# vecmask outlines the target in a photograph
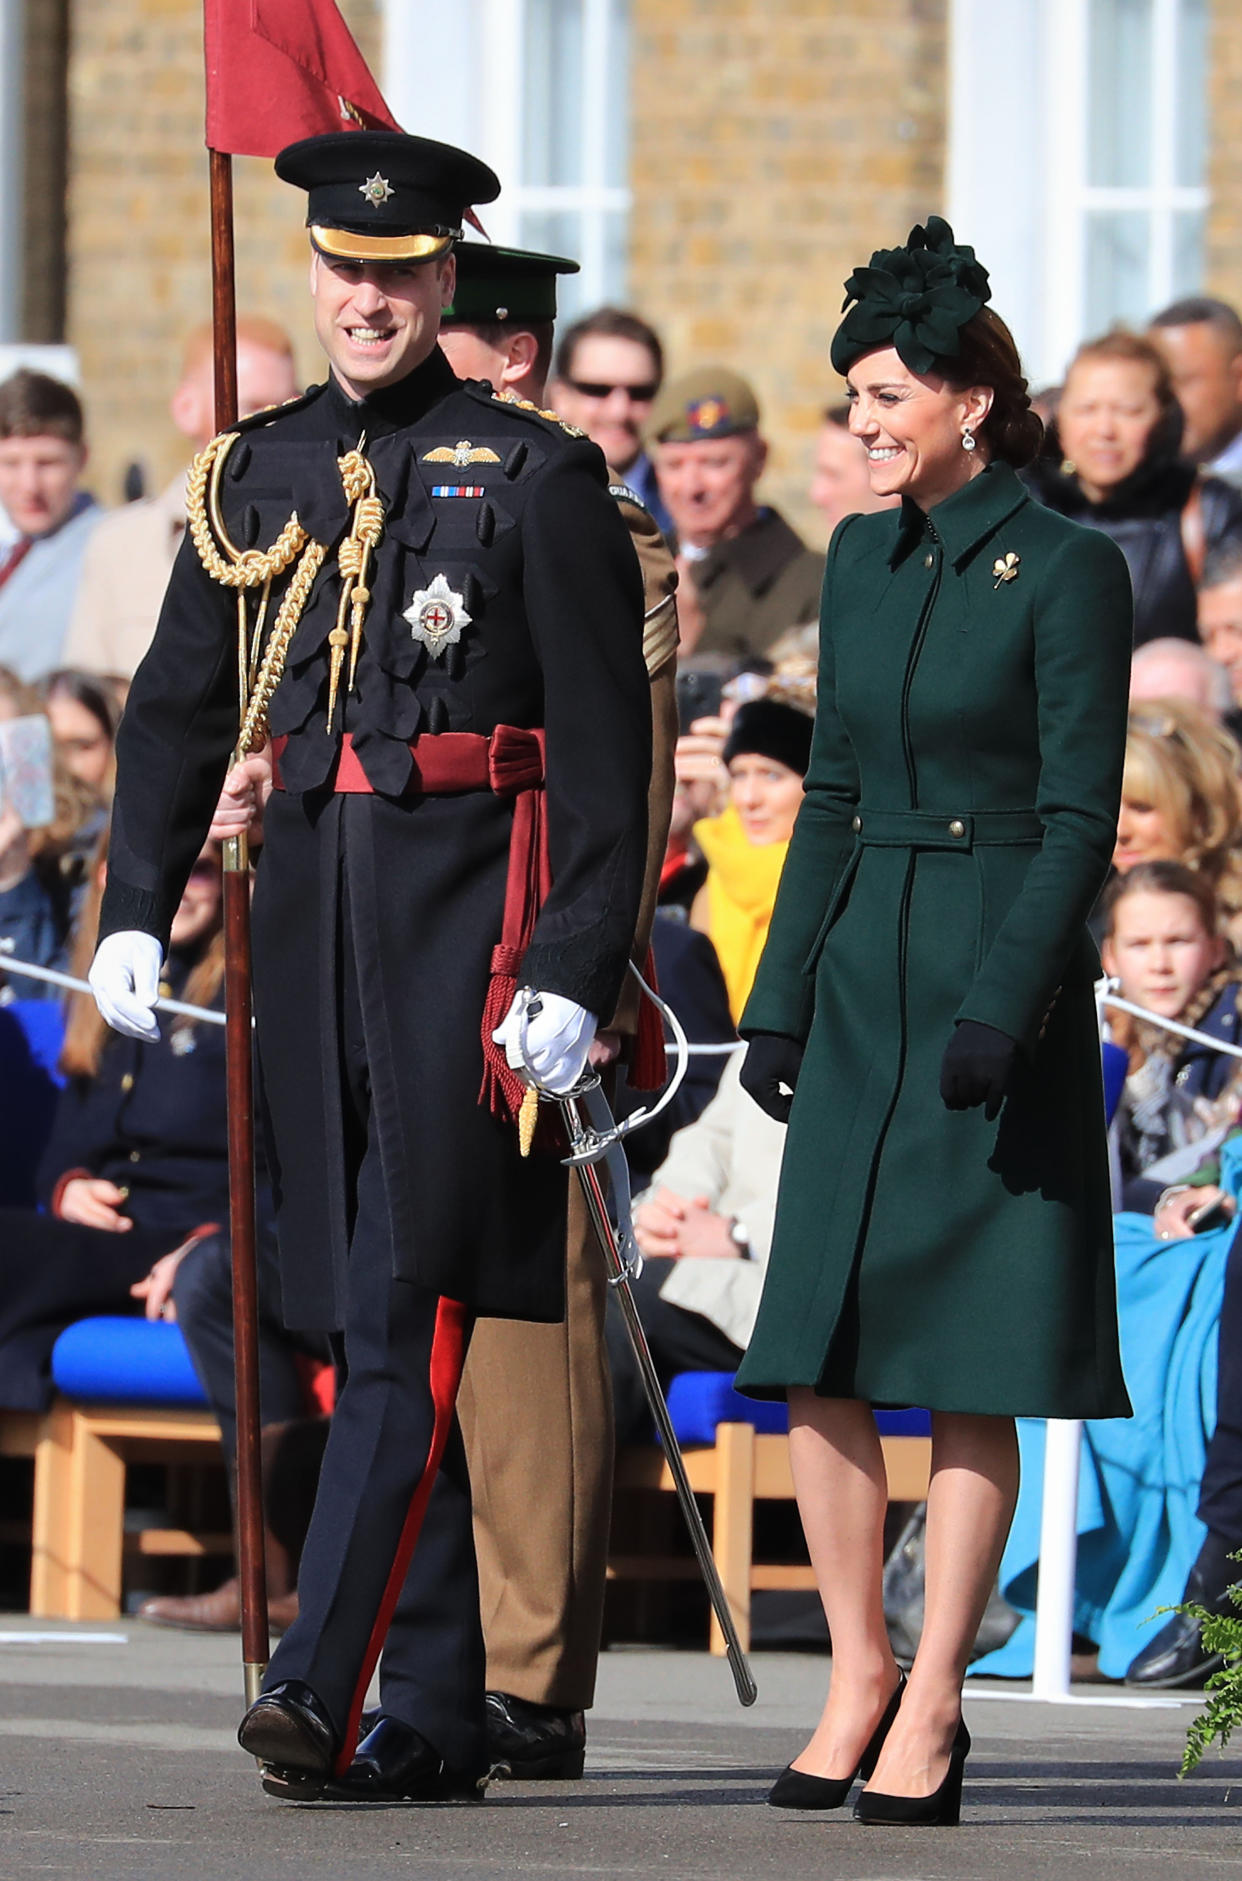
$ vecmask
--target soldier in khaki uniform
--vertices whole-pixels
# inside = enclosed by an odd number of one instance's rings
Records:
[[[784,631],[817,619],[825,558],[809,548],[775,509],[756,500],[756,489],[768,458],[756,395],[746,379],[722,366],[695,369],[664,387],[653,405],[645,433],[654,458],[661,494],[677,530],[678,568],[682,576],[682,639],[684,652],[740,657],[764,654]]]
[[[458,1403],[471,1471],[482,1615],[487,1651],[487,1732],[493,1768],[525,1778],[579,1776],[586,1739],[583,1714],[593,1701],[604,1597],[614,1451],[611,1390],[604,1334],[605,1268],[574,1182],[570,1191],[566,1318],[556,1325],[483,1318],[476,1327]],[[459,243],[456,292],[440,328],[443,349],[460,377],[490,380],[501,395],[542,403],[556,308],[556,274],[577,271],[574,262],[515,251]],[[641,966],[649,936],[671,808],[676,717],[676,569],[659,530],[639,499],[613,475],[612,487],[639,553],[645,592],[644,652],[651,681],[654,741],[645,893],[634,955]],[[638,988],[631,980],[613,1022],[613,1031],[631,1039],[638,1025]]]

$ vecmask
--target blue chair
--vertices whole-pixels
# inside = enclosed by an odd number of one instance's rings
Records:
[[[191,1362],[180,1328],[175,1323],[148,1321],[139,1317],[99,1316],[78,1322],[61,1334],[52,1351],[53,1384],[67,1397],[96,1404],[157,1405],[169,1407],[206,1407],[207,1400]]]
[[[753,1401],[739,1396],[729,1373],[685,1373],[672,1379],[667,1396],[673,1424],[683,1449],[692,1489],[713,1498],[711,1533],[713,1554],[742,1644],[749,1645],[751,1593],[760,1589],[814,1591],[814,1577],[810,1565],[754,1561],[754,1504],[762,1500],[792,1501],[794,1492],[788,1456],[786,1407],[783,1402]],[[930,1467],[930,1416],[923,1409],[876,1412],[885,1457],[890,1501],[920,1501],[925,1498]],[[672,1475],[661,1449],[653,1444],[630,1446],[618,1454],[616,1479],[619,1487],[676,1493]],[[618,1579],[664,1579],[681,1577],[688,1569],[685,1557],[612,1553],[609,1574]],[[717,1655],[725,1652],[723,1637],[713,1614],[709,1647]]]

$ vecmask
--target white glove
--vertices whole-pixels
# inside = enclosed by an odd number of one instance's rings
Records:
[[[499,1028],[493,1034],[494,1041],[504,1047],[508,1065],[545,1093],[554,1096],[566,1094],[580,1081],[598,1025],[597,1017],[564,996],[520,988]],[[522,1015],[527,1017],[523,1036]]]
[[[124,1035],[151,1043],[161,1036],[153,1005],[158,996],[162,949],[156,937],[142,931],[118,931],[101,940],[87,976],[99,1011],[109,1025]]]

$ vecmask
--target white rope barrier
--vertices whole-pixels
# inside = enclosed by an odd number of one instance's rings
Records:
[[[93,995],[89,983],[57,970],[22,961],[10,955],[11,942],[0,941],[0,973],[32,979]],[[224,1025],[226,1021],[224,1012],[207,1009],[165,997],[160,997],[154,1002],[156,1009],[217,1025]]]

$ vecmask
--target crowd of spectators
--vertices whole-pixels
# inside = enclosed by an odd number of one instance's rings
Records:
[[[1127,1432],[1087,1429],[1089,1469],[1109,1518],[1084,1517],[1079,1629],[1103,1676],[1194,1682],[1211,1666],[1193,1629],[1145,1660],[1139,1621],[1187,1585],[1211,1603],[1224,1598],[1226,1546],[1242,1540],[1242,1471],[1209,1456],[1214,1428],[1242,1430],[1242,1403],[1213,1412],[1218,1328],[1242,1180],[1242,968],[1242,321],[1223,303],[1193,298],[1161,311],[1144,334],[1117,330],[1086,341],[1040,404],[1048,419],[1044,450],[1027,477],[1036,498],[1119,541],[1137,598],[1131,720],[1112,880],[1094,920],[1106,970],[1142,1017],[1111,1008],[1105,1030],[1126,1061],[1113,1127],[1122,1341],[1137,1418]],[[662,1126],[632,1137],[636,1234],[648,1262],[639,1300],[659,1370],[734,1369],[753,1325],[770,1237],[783,1134],[743,1093],[729,1049],[764,942],[810,755],[821,553],[761,493],[769,449],[755,388],[731,366],[689,362],[667,383],[661,337],[633,311],[605,307],[567,327],[556,348],[551,403],[602,446],[612,471],[656,514],[677,556],[681,637],[676,795],[653,944],[661,988],[701,1052]],[[77,394],[42,374],[23,370],[0,387],[0,502],[16,536],[0,564],[0,719],[45,725],[44,812],[25,817],[0,762],[0,944],[11,960],[80,971],[89,954],[111,787],[114,730],[186,523],[181,475],[158,494],[106,513],[90,494],[85,422]],[[0,955],[0,1018],[65,1004],[58,1112],[40,1166],[15,1134],[0,1169],[6,1247],[0,1310],[0,1405],[29,1408],[47,1399],[50,1343],[75,1312],[108,1309],[203,1320],[201,1366],[219,1397],[225,1297],[223,1079],[217,1036],[209,1026],[174,1026],[154,1049],[107,1038],[82,997],[6,970]],[[805,473],[821,541],[848,515],[881,509],[843,402],[825,405]],[[175,929],[168,976],[200,1005],[219,1003],[218,859],[209,848],[195,872]],[[244,413],[295,393],[292,346],[270,321],[239,321],[239,394]],[[177,430],[196,451],[211,435],[210,334],[190,334],[169,408]],[[1001,1582],[1019,1617],[1030,1609],[1039,1440],[1027,1431],[1025,1489]],[[610,1336],[619,1437],[642,1436],[647,1423],[627,1344]],[[1028,1671],[1029,1629],[1023,1618],[1008,1643],[980,1663],[994,1671]],[[300,1389],[295,1358],[269,1326],[283,1416]],[[1141,1471],[1144,1504],[1116,1493],[1115,1473]],[[1213,1482],[1210,1506],[1194,1512],[1204,1470]],[[1221,1394],[1242,1389],[1222,1364]]]

